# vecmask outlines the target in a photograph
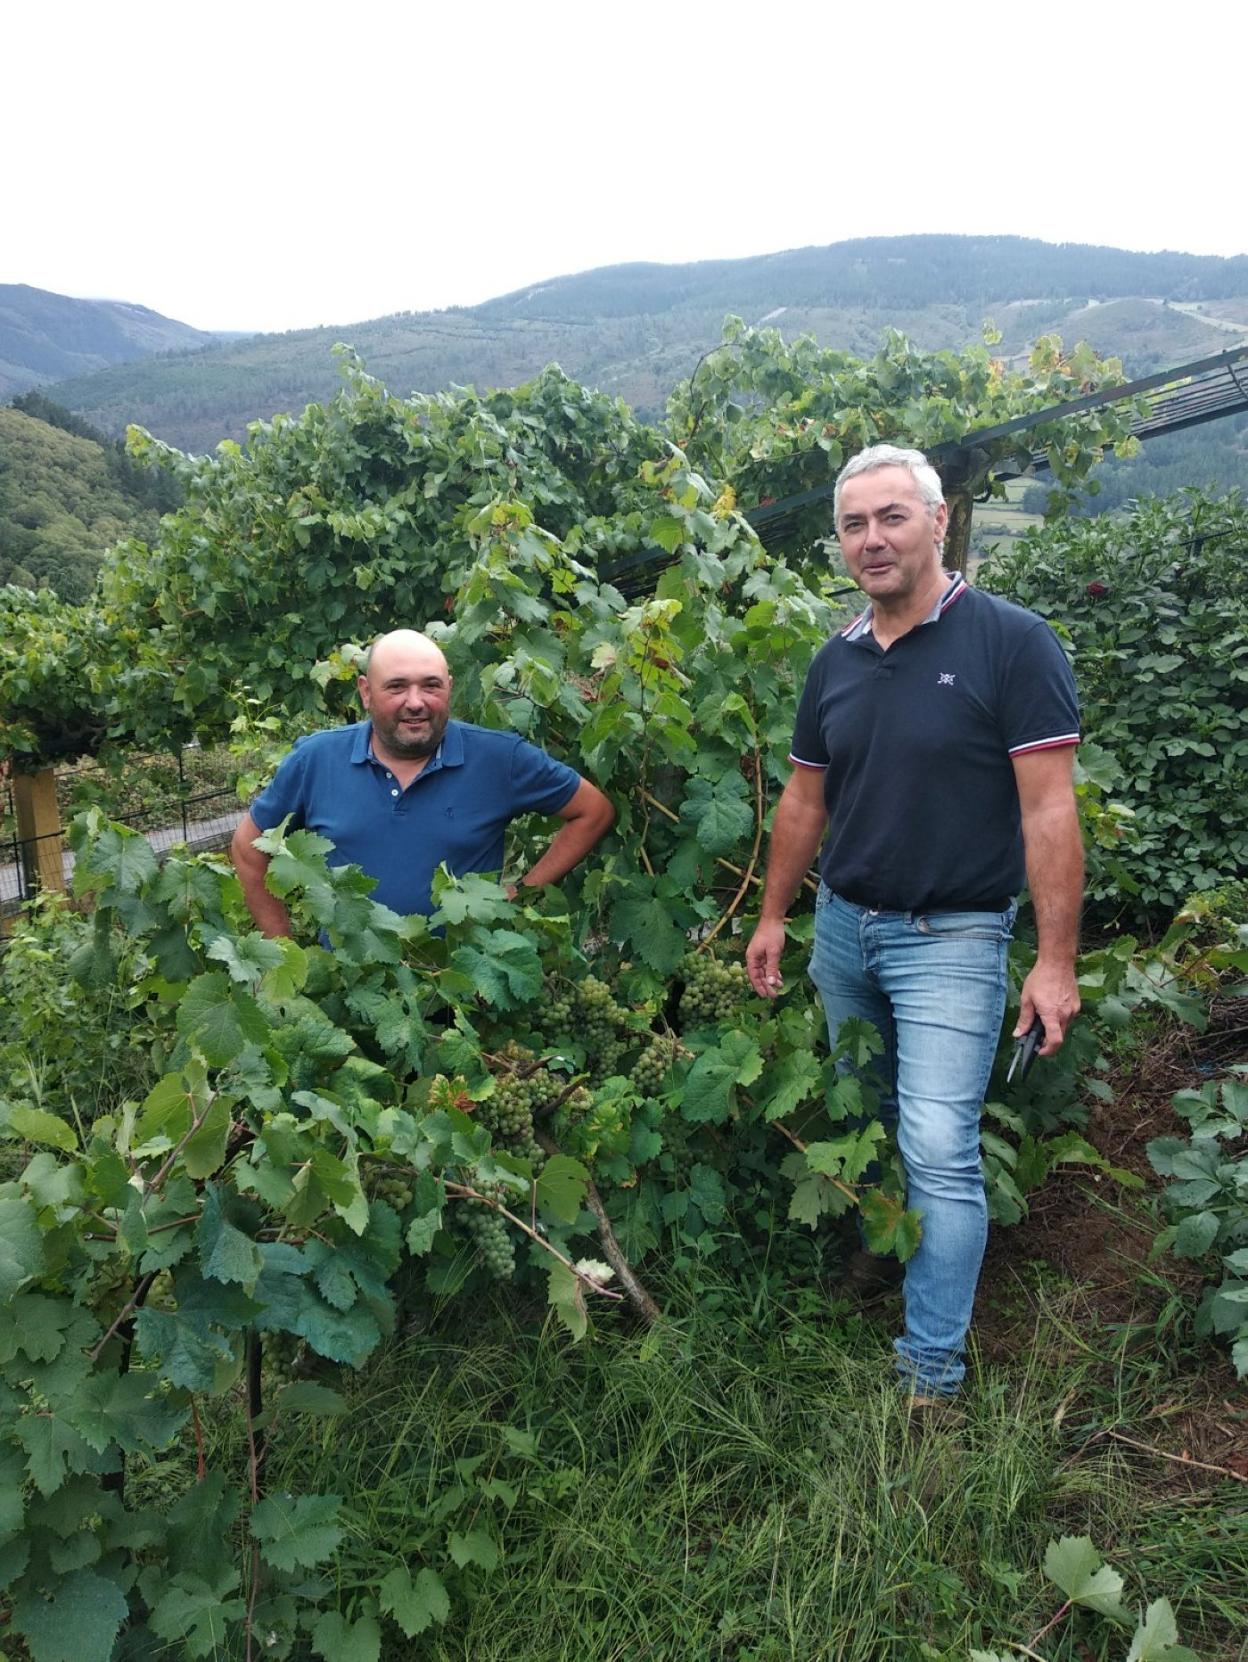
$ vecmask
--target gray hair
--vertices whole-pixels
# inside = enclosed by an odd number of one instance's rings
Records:
[[[839,511],[843,484],[857,475],[892,466],[904,467],[911,475],[917,492],[930,517],[944,501],[940,477],[921,451],[883,443],[860,450],[842,469],[836,481],[834,491],[834,524],[839,524]]]

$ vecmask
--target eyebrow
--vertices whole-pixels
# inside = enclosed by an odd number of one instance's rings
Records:
[[[912,505],[900,501],[887,503],[876,511],[880,515],[900,511],[913,511]],[[845,508],[841,515],[841,521],[866,517],[869,510],[863,509],[850,510]]]

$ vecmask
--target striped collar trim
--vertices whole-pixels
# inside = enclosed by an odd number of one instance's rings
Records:
[[[939,621],[947,609],[967,591],[966,578],[958,572],[945,573],[949,580],[946,588],[927,615],[921,622],[920,627]],[[871,632],[873,609],[869,606],[841,631],[841,637],[847,641],[857,641]]]

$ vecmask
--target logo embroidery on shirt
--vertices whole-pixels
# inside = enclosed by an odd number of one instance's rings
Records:
[[[955,682],[955,675],[952,673],[938,673],[938,685],[945,685],[952,686]]]

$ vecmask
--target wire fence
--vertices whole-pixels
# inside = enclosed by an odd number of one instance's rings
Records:
[[[136,758],[119,779],[104,784],[102,774],[87,779],[81,769],[58,770],[56,779],[62,829],[37,836],[21,836],[13,780],[0,781],[0,915],[12,913],[42,887],[70,887],[75,856],[64,842],[64,829],[72,815],[92,799],[98,801],[108,818],[142,832],[158,857],[180,843],[197,852],[225,848],[242,813],[236,794],[195,748],[170,756]],[[55,882],[59,861],[60,883]]]

